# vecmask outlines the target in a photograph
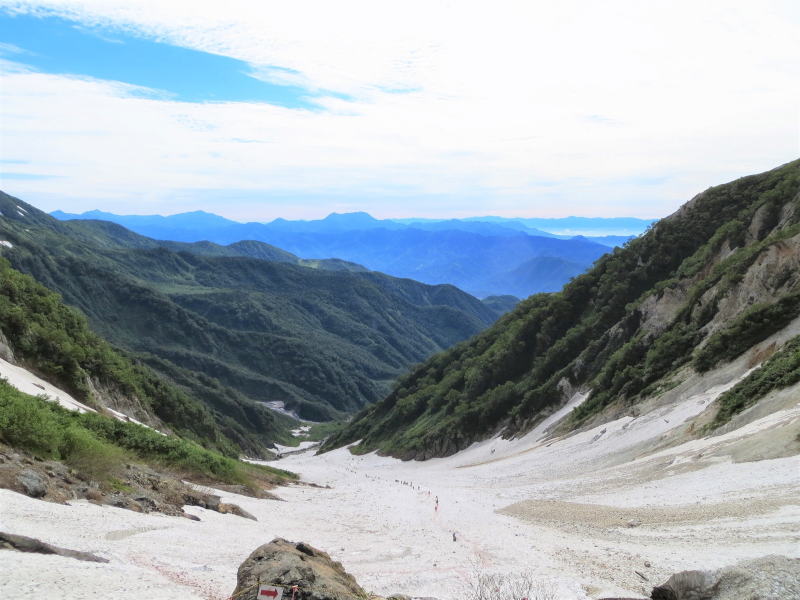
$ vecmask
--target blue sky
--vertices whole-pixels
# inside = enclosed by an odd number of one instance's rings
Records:
[[[313,98],[324,94],[296,86],[280,85],[255,77],[251,65],[234,58],[157,42],[133,35],[124,29],[85,25],[56,16],[42,17],[23,14],[0,13],[0,40],[7,45],[3,56],[43,72],[66,75],[81,75],[104,80],[114,80],[146,88],[140,93],[185,102],[262,102],[298,109],[316,109]]]
[[[506,216],[664,216],[706,187],[781,164],[800,156],[800,14],[794,2],[650,3],[616,0],[602,6],[578,1],[459,3],[413,0],[395,4],[357,0],[276,2],[177,0],[0,0],[0,188],[44,209],[77,212],[98,208],[120,213],[173,213],[200,208],[241,220],[320,217],[333,211],[365,210],[379,217],[455,217],[490,213]]]

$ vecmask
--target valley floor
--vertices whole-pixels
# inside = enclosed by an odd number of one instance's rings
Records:
[[[52,544],[99,554],[112,560],[107,564],[85,563],[59,557],[3,552],[0,574],[0,597],[11,599],[41,597],[135,599],[224,599],[235,588],[237,566],[259,545],[277,536],[309,543],[332,554],[367,589],[378,594],[401,593],[445,599],[462,597],[466,580],[478,570],[509,573],[529,570],[557,590],[556,598],[568,600],[618,595],[644,595],[674,572],[685,569],[710,569],[771,553],[800,558],[800,457],[792,450],[800,430],[800,387],[796,386],[762,401],[763,408],[727,434],[694,440],[686,435],[687,426],[726,386],[710,387],[705,381],[674,392],[677,401],[564,438],[545,437],[546,429],[582,399],[581,395],[525,437],[514,441],[492,439],[446,459],[406,463],[374,455],[354,456],[342,449],[317,457],[308,452],[282,459],[279,466],[301,473],[305,481],[330,488],[298,485],[275,490],[285,502],[260,500],[223,493],[224,500],[237,503],[258,518],[258,522],[187,506],[202,522],[76,502],[71,506],[46,503],[0,489],[0,530],[35,537]]]

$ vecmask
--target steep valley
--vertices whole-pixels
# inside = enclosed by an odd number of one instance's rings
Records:
[[[800,160],[765,173],[709,189],[556,293],[532,296],[485,330],[412,368],[383,399],[369,406],[320,445],[308,441],[276,461],[253,461],[246,468],[266,469],[279,485],[267,499],[259,487],[187,473],[182,484],[256,519],[188,503],[174,515],[109,506],[108,499],[120,493],[120,480],[107,480],[103,494],[58,504],[0,488],[0,530],[92,554],[110,562],[83,563],[57,556],[5,551],[0,594],[13,598],[57,595],[67,582],[79,582],[84,595],[222,600],[237,586],[237,567],[255,548],[279,537],[324,549],[374,595],[449,600],[474,596],[469,584],[485,573],[509,580],[528,575],[537,587],[528,600],[645,599],[675,571],[731,568],[736,585],[706,598],[784,600],[800,595]],[[2,269],[8,282],[0,315],[13,325],[22,305],[34,317],[46,306],[67,333],[48,336],[44,327],[7,331],[9,351],[47,351],[47,356],[76,357],[66,340],[94,335],[58,298],[9,265],[33,271],[88,311],[91,321],[121,340],[158,339],[163,349],[151,357],[133,344],[128,351],[140,364],[162,365],[184,400],[193,389],[212,395],[227,384],[198,378],[223,353],[248,352],[265,341],[241,323],[275,324],[266,310],[280,302],[271,289],[298,290],[281,308],[294,319],[312,321],[327,333],[302,341],[295,355],[276,353],[275,365],[315,350],[326,363],[340,358],[330,335],[348,324],[351,313],[366,327],[354,343],[362,353],[388,358],[418,344],[429,353],[457,340],[465,321],[489,317],[487,305],[450,287],[430,287],[369,273],[343,272],[219,254],[214,246],[197,253],[159,247],[145,237],[110,235],[108,226],[59,224],[23,205],[31,220],[5,225]],[[0,363],[11,381],[0,386],[0,402],[43,412],[49,405],[11,388],[62,395],[58,388]],[[150,444],[188,443],[125,423],[123,433]],[[0,447],[0,472],[20,463],[34,469],[38,460]],[[202,342],[217,347],[223,329],[241,333],[219,354],[198,357]],[[310,304],[300,291],[311,282],[330,295],[323,310]],[[97,425],[95,418],[56,412],[55,425],[74,424]],[[243,463],[203,453],[201,463],[242,470]],[[303,367],[331,385],[342,384],[314,362]],[[200,366],[193,372],[178,359],[186,343]],[[439,328],[437,342],[417,311],[428,311]],[[385,304],[387,288],[416,316]],[[336,303],[333,282],[347,281],[344,306]],[[383,346],[373,337],[385,327],[397,334]],[[196,410],[211,411],[214,404],[190,404]],[[121,311],[129,322],[120,325],[113,316]],[[113,359],[127,368],[128,353]],[[4,441],[17,430],[6,424]]]
[[[287,422],[265,408],[265,402],[277,402],[301,418],[317,421],[341,418],[385,395],[390,382],[407,367],[487,327],[504,308],[496,309],[451,286],[430,286],[345,266],[341,261],[306,264],[277,249],[254,242],[247,246],[249,255],[207,244],[175,244],[156,242],[114,224],[92,221],[60,222],[17,199],[3,194],[0,198],[0,236],[4,237],[3,256],[15,267],[61,295],[65,302],[83,311],[95,332],[179,386],[184,392],[207,405],[221,426],[244,428],[248,443],[239,445],[255,456],[276,440],[275,427],[264,426],[269,421]],[[253,443],[263,445],[261,451],[254,451]],[[228,436],[241,441],[241,434]]]
[[[372,454],[354,457],[344,448],[315,457],[312,450],[278,461],[319,487],[293,485],[276,491],[285,502],[260,500],[222,492],[224,502],[236,502],[259,519],[252,522],[194,507],[186,507],[201,523],[80,503],[68,507],[33,501],[0,489],[4,527],[72,548],[90,550],[112,558],[110,565],[92,565],[90,579],[83,564],[56,558],[11,553],[6,562],[12,574],[7,588],[21,595],[55,592],[60,581],[81,580],[87,592],[107,592],[126,600],[147,595],[154,598],[222,599],[234,588],[236,567],[253,548],[275,537],[304,541],[328,551],[367,589],[382,596],[397,593],[448,600],[463,597],[475,573],[530,573],[558,600],[648,596],[650,588],[680,569],[711,569],[774,553],[799,558],[797,533],[800,522],[797,431],[800,420],[799,385],[774,393],[738,418],[727,433],[695,440],[686,433],[713,413],[714,400],[748,371],[749,354],[734,365],[697,377],[636,416],[625,416],[572,435],[558,435],[558,425],[587,398],[581,393],[523,437],[511,441],[495,437],[447,458],[405,462]],[[37,580],[33,573],[45,570],[53,575],[48,581]],[[763,596],[782,600],[792,595]]]

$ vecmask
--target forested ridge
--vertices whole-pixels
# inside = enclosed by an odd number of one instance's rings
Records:
[[[296,262],[292,255],[260,243],[244,243],[237,251],[208,244],[179,244],[154,241],[112,224],[95,221],[60,222],[12,196],[1,195],[0,236],[12,247],[2,247],[2,255],[17,269],[30,275],[86,315],[93,330],[139,362],[156,370],[190,397],[203,401],[224,433],[245,448],[274,442],[277,429],[286,429],[285,418],[266,409],[263,401],[280,401],[304,418],[317,421],[341,417],[385,396],[391,381],[411,365],[487,327],[500,311],[451,286],[431,286],[370,272],[341,261]],[[239,253],[264,254],[264,258],[235,255]]]
[[[768,276],[769,297],[730,319],[717,318],[719,307],[759,259],[780,246],[796,242],[800,231],[800,160],[771,171],[708,189],[672,215],[653,225],[647,233],[598,260],[593,269],[571,281],[560,293],[531,296],[481,335],[435,356],[400,380],[387,399],[364,410],[343,432],[328,441],[326,449],[361,439],[360,451],[376,449],[404,458],[425,458],[453,453],[500,430],[510,436],[528,429],[563,400],[568,391],[583,387],[592,391],[588,400],[571,414],[570,427],[577,427],[611,406],[628,406],[670,384],[667,377],[681,366],[693,363],[699,371],[734,357],[794,319],[800,311],[797,296],[799,273],[790,266]],[[680,308],[663,323],[651,317],[648,304],[667,296],[679,298]]]
[[[144,413],[131,416],[146,419],[151,416],[178,434],[229,455],[236,456],[244,442],[235,436],[227,437],[217,425],[208,409],[137,361],[132,360],[90,331],[85,318],[75,310],[64,305],[58,295],[48,290],[30,277],[13,270],[6,259],[0,257],[0,330],[18,362],[49,380],[89,406],[100,410],[103,406],[102,399],[97,397],[96,386],[133,398]],[[273,427],[271,435],[278,435]]]

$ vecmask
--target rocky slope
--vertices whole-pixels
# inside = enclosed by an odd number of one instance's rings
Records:
[[[792,339],[799,333],[792,324],[800,313],[800,160],[773,170],[708,189],[628,245],[599,260],[593,269],[569,283],[561,293],[531,297],[485,332],[445,353],[439,354],[404,377],[386,399],[362,412],[344,431],[327,442],[326,449],[361,440],[358,451],[378,450],[398,457],[421,459],[451,454],[498,432],[510,437],[529,430],[579,389],[590,391],[588,399],[572,413],[564,428],[571,429],[607,420],[630,411],[644,401],[652,401],[697,373],[718,370],[775,333],[788,333],[750,358],[749,368],[764,364],[719,399],[705,429],[715,429],[773,389],[791,385],[800,379],[800,342]]]

